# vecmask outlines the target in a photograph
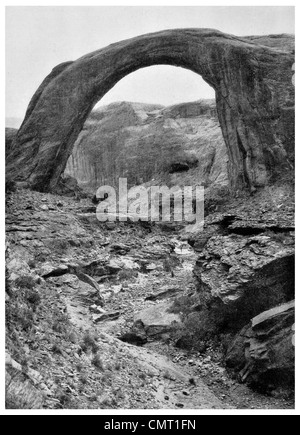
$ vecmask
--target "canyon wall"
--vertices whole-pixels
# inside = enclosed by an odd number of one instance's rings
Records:
[[[130,186],[146,183],[152,180],[169,185],[185,185],[228,186],[228,156],[218,119],[214,100],[203,100],[198,102],[186,103],[166,107],[136,103],[121,102],[98,108],[91,113],[75,145],[66,167],[65,173],[77,179],[81,187],[93,192],[101,185],[107,185],[118,186],[118,178],[127,178]]]

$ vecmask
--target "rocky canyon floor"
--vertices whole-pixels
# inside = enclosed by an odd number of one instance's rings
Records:
[[[98,223],[95,214],[95,207],[89,199],[81,200],[23,190],[19,190],[7,196],[6,223],[7,286],[6,291],[6,408],[56,409],[294,409],[293,397],[261,394],[234,380],[226,370],[220,346],[216,340],[198,345],[195,351],[190,342],[188,349],[181,344],[184,339],[184,317],[187,306],[197,306],[195,278],[193,272],[197,255],[178,230],[170,225],[153,225],[137,223]]]

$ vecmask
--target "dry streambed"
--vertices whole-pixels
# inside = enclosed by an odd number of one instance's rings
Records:
[[[237,408],[289,408],[294,405],[290,402],[257,394],[230,379],[222,363],[221,353],[212,345],[193,352],[174,347],[181,324],[185,303],[189,303],[192,309],[197,309],[193,272],[196,256],[192,249],[173,232],[165,233],[158,228],[135,225],[99,225],[87,204],[77,203],[70,199],[26,191],[20,191],[12,195],[7,205],[7,265],[8,291],[6,295],[7,319],[7,371],[8,391],[24,391],[37,399],[28,403],[27,398],[23,406],[54,408],[105,408],[182,408],[186,409]],[[33,381],[28,373],[37,373]]]

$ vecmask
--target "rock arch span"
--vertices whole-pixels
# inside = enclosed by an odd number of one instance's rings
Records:
[[[89,54],[75,61],[58,65],[42,83],[31,100],[25,117],[7,158],[7,175],[15,180],[24,181],[34,189],[48,191],[55,188],[70,156],[75,141],[87,117],[94,106],[119,80],[138,69],[154,65],[165,64],[185,68],[201,75],[204,80],[215,89],[218,114],[229,156],[229,173],[232,187],[248,184],[252,188],[265,185],[270,175],[275,171],[279,173],[290,164],[293,157],[294,125],[294,87],[292,83],[294,58],[293,37],[286,35],[274,35],[270,37],[247,37],[241,38],[208,29],[176,29],[145,35],[117,43]]]

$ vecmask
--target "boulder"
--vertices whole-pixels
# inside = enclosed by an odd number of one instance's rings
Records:
[[[147,301],[154,301],[166,299],[173,298],[179,293],[183,292],[183,289],[179,287],[177,287],[163,286],[158,293],[151,294],[144,299]]]
[[[241,381],[256,387],[268,390],[272,390],[277,387],[294,387],[295,373],[295,354],[294,335],[295,309],[295,302],[294,301],[281,305],[263,313],[252,319],[250,324],[243,329],[236,337],[233,343],[227,351],[226,360],[227,365]]]
[[[121,341],[137,346],[142,346],[148,342],[147,337],[145,333],[146,332],[141,331],[141,333],[137,334],[139,333],[130,332],[126,333],[119,337],[120,341]]]
[[[169,334],[173,330],[181,324],[181,319],[179,315],[171,312],[172,302],[167,301],[152,306],[135,315],[134,320],[134,330],[144,330],[146,334],[149,338],[158,338]]]
[[[138,270],[140,269],[140,265],[131,258],[127,257],[123,257],[122,259],[118,258],[112,258],[109,262],[107,267],[108,267],[109,272],[113,274],[116,273],[120,272],[122,270]]]
[[[107,312],[99,306],[95,304],[94,304],[89,307],[90,311],[94,313],[100,315],[98,314],[103,314]]]
[[[121,262],[116,261],[118,260],[111,259],[108,264],[108,269],[110,273],[114,274],[120,272],[122,270],[122,266]]]
[[[111,312],[105,313],[98,315],[94,315],[93,318],[94,323],[98,323],[106,321],[110,321],[117,320],[120,316],[121,313],[118,311],[114,312]]]
[[[39,275],[45,279],[53,277],[58,277],[67,274],[69,270],[69,268],[68,266],[63,264],[56,266],[49,264],[44,264],[41,268],[39,272]]]
[[[217,235],[210,238],[207,242],[197,261],[194,272],[198,280],[198,290],[203,311],[207,314],[202,316],[209,321],[209,328],[204,324],[203,329],[211,329],[213,323],[216,332],[237,332],[246,325],[254,317],[264,311],[294,299],[294,238],[287,234],[283,237],[269,236],[263,234],[255,236],[243,236],[235,234],[228,235]]]

